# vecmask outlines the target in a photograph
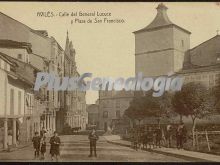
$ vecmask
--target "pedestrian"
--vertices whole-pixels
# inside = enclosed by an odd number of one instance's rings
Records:
[[[40,135],[42,138],[44,134],[45,135],[47,132],[45,128],[46,127],[42,127],[41,132],[40,130]]]
[[[154,132],[151,128],[151,126],[148,132],[148,136],[147,134],[148,138],[148,140],[147,140],[149,145],[149,149],[151,149],[151,147],[154,148]]]
[[[169,123],[169,125],[167,125],[166,136],[166,140],[168,143],[168,148],[171,148],[171,144],[172,134],[172,127]]]
[[[12,145],[12,135],[9,131],[7,141],[7,148],[8,146],[7,151],[10,152],[11,151]]]
[[[40,149],[41,153],[41,159],[45,160],[43,159],[45,159],[46,147],[46,138],[45,134],[44,134],[41,139],[41,145]]]
[[[184,124],[183,122],[182,125],[182,132],[183,136],[182,134],[183,138],[183,144],[187,142],[187,130],[185,125]]]
[[[35,135],[32,140],[34,149],[34,157],[35,159],[39,157],[40,147],[40,143],[41,139],[38,132],[35,132]]]
[[[99,138],[94,128],[93,129],[89,135],[89,137],[88,137],[90,141],[90,153],[89,157],[92,157],[93,155],[93,150],[94,152],[94,156],[97,157],[96,150],[96,143]]]
[[[152,130],[152,136],[153,144],[153,148],[157,147],[156,146],[157,138],[156,140],[157,136],[157,130],[155,129],[156,130]]]
[[[52,162],[54,159],[54,155],[55,157],[57,162],[59,160],[60,152],[59,145],[60,147],[61,142],[59,136],[58,138],[58,134],[55,130],[54,134],[55,135],[51,137],[50,140],[51,148],[50,146],[50,151]]]
[[[159,126],[156,130],[156,147],[162,148],[161,147],[161,142],[162,136],[162,132],[160,127]]]
[[[180,123],[177,128],[176,133],[177,147],[179,149],[183,149],[183,137],[184,139],[183,134],[183,128],[184,124],[182,123]]]

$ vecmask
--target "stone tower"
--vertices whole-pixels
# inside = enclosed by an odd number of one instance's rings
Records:
[[[167,15],[167,7],[162,3],[157,6],[157,14],[153,21],[149,25],[142,29],[134,32],[135,36],[135,69],[136,75],[138,72],[142,72],[144,76],[150,76],[154,77],[155,76],[166,75],[171,72],[175,72],[183,68],[184,55],[186,51],[190,48],[190,32],[178,26],[171,22]]]

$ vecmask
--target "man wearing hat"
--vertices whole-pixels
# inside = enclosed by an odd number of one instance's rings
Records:
[[[50,152],[52,160],[53,162],[54,159],[54,155],[56,159],[57,162],[58,160],[60,155],[60,151],[59,147],[61,142],[59,136],[58,138],[58,134],[55,130],[54,135],[55,136],[51,137],[50,142],[51,145]]]
[[[40,137],[38,132],[35,132],[35,135],[32,140],[34,149],[34,153],[35,159],[39,157],[40,147],[40,143],[41,137]]]
[[[99,138],[95,130],[95,128],[93,128],[93,129],[89,135],[89,137],[88,137],[90,141],[90,153],[89,157],[92,157],[93,155],[93,150],[94,152],[94,156],[97,157],[96,150],[96,142]]]

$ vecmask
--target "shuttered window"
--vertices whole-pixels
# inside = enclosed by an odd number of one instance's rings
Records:
[[[10,115],[14,115],[14,89],[10,89]]]
[[[18,114],[21,115],[21,91],[18,91]]]

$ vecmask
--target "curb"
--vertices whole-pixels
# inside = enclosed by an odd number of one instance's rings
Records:
[[[22,145],[17,147],[11,148],[11,151],[10,149],[9,153],[12,152],[25,148],[31,146],[31,144],[24,144],[26,145]],[[9,152],[7,150],[3,149],[1,149],[0,152]]]
[[[197,158],[192,156],[181,155],[173,153],[169,153],[167,152],[161,151],[150,149],[144,149],[144,151],[152,152],[165,155],[168,156],[172,156],[178,158],[184,159],[190,161],[206,162],[213,162],[215,161],[211,161],[206,159]],[[107,142],[113,144],[122,146],[127,147],[129,147],[130,149],[131,145],[119,143],[118,142],[108,141],[107,139]],[[141,150],[143,150],[142,148]]]

